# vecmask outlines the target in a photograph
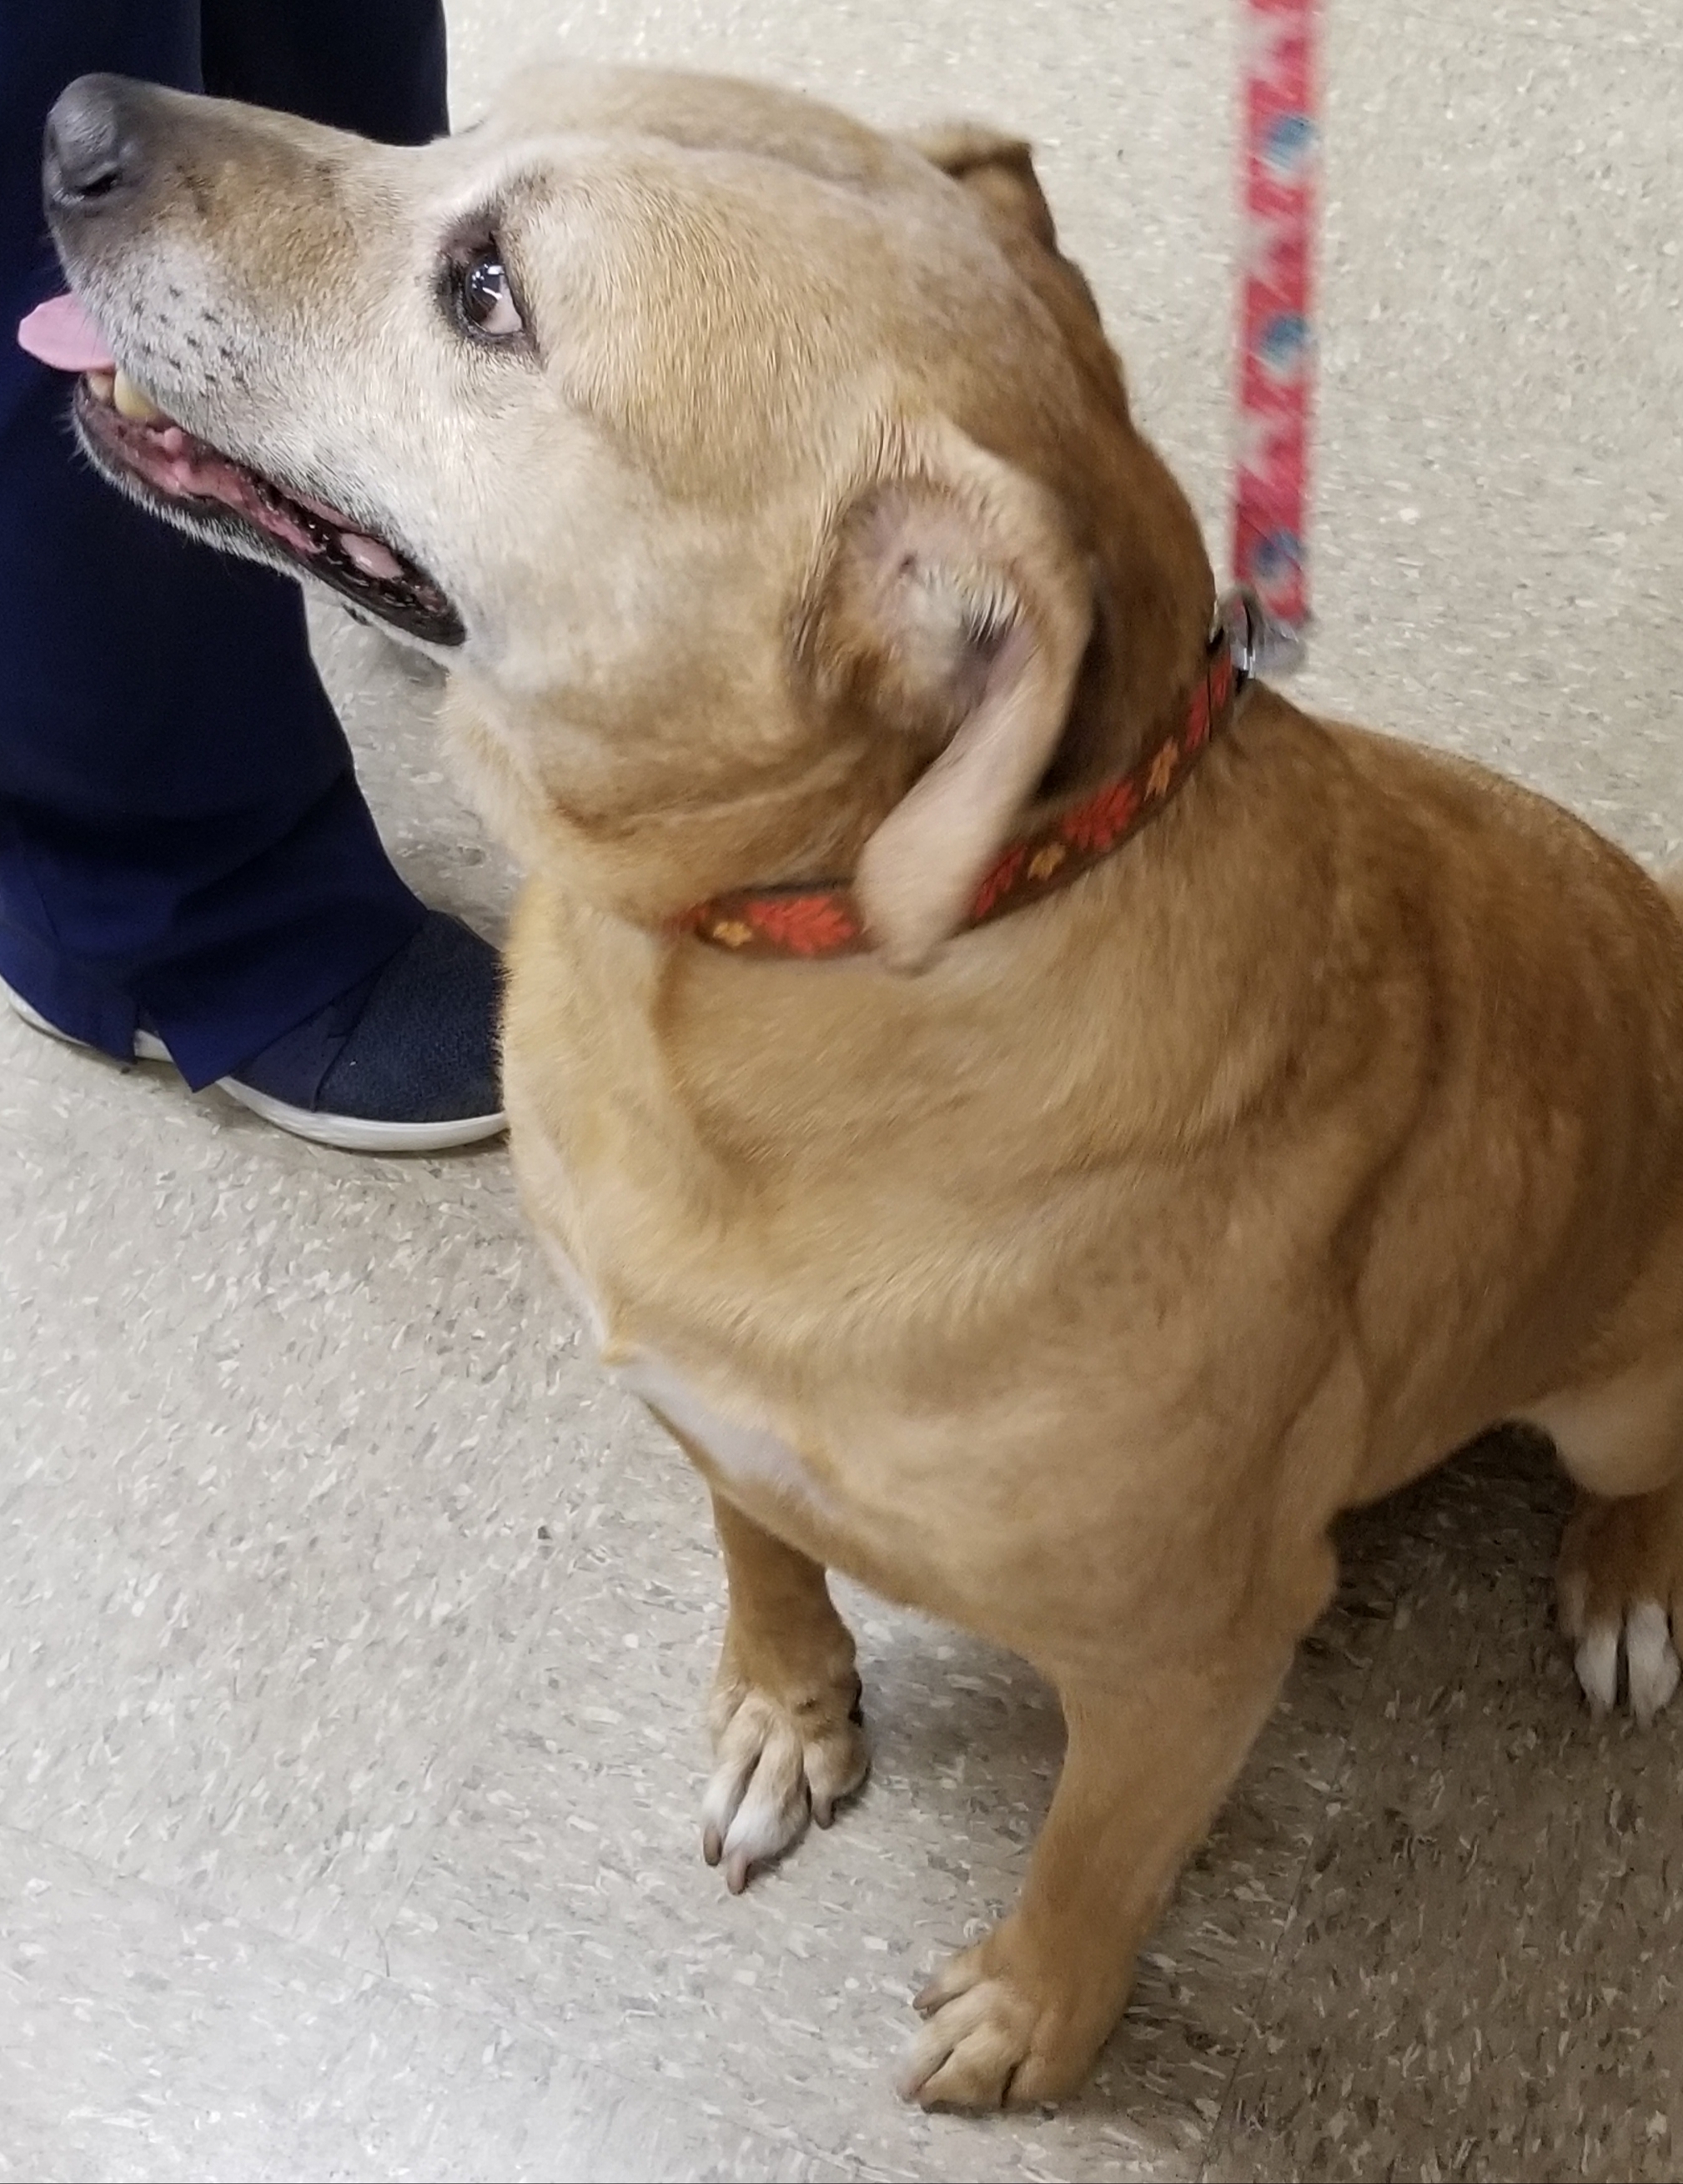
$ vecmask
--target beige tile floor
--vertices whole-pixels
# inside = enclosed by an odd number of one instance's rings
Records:
[[[596,1376],[523,1235],[500,1152],[409,1164],[334,1156],[274,1135],[237,1108],[54,1048],[5,1021],[0,1052],[0,2177],[1677,2177],[1683,2164],[1683,1719],[1642,1736],[1588,1723],[1548,1623],[1548,1567],[1562,1498],[1544,1459],[1498,1443],[1351,1528],[1345,1590],[1168,1915],[1092,2094],[1057,2117],[982,2123],[905,2112],[889,2089],[921,1969],[1011,1897],[1058,1758],[1056,1711],[1025,1671],[964,1640],[856,1599],[878,1766],[858,1808],[738,1903],[696,1857],[699,1699],[719,1623],[719,1586],[698,1491],[658,1432]],[[1333,0],[1318,633],[1305,697],[1508,766],[1657,857],[1683,835],[1683,30],[1671,0]],[[1130,365],[1138,404],[1219,537],[1227,471],[1232,0],[928,0],[794,8],[767,0],[463,0],[456,25],[458,109],[469,113],[524,53],[563,47],[768,71],[890,120],[970,109],[1034,133],[1067,237],[1088,265]],[[494,928],[512,885],[441,772],[427,687],[332,615],[319,632],[377,811],[416,883]]]

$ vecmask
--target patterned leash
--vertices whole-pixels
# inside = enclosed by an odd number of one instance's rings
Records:
[[[1320,0],[1243,0],[1242,227],[1243,253],[1238,402],[1240,421],[1232,549],[1233,575],[1262,610],[1257,666],[1264,672],[1285,673],[1300,662],[1310,613],[1307,562],[1310,434],[1314,367],[1312,276],[1320,139],[1318,124]]]

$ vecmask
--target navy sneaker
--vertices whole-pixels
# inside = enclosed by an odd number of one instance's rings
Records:
[[[498,1031],[500,1006],[500,961],[496,950],[453,917],[432,911],[410,940],[376,972],[219,1081],[220,1089],[265,1119],[296,1135],[345,1150],[383,1153],[430,1152],[464,1145],[499,1134],[506,1126],[499,1089]],[[7,989],[12,1006],[32,1027],[59,1039],[69,1037]],[[135,1035],[137,1059],[168,1061],[168,1050],[154,1034],[143,1028]]]

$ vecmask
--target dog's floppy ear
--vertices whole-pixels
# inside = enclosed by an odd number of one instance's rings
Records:
[[[1033,164],[1031,147],[1022,139],[1005,136],[979,124],[958,122],[911,136],[904,141],[978,200],[989,231],[1011,261],[1030,270],[1030,276],[1045,296],[1045,269],[1056,268],[1057,282],[1049,297],[1089,370],[1125,411],[1118,365],[1106,338],[1097,301],[1084,273],[1060,251],[1053,217]],[[1073,319],[1062,306],[1073,306]]]
[[[1093,616],[1092,582],[1050,494],[943,421],[896,435],[883,473],[860,492],[839,522],[816,628],[823,671],[847,686],[889,733],[937,754],[863,845],[854,883],[872,941],[894,968],[917,970],[963,920],[985,872],[1048,766],[1061,738]]]
[[[907,140],[913,148],[946,174],[985,199],[993,209],[1021,223],[1049,250],[1056,251],[1057,241],[1051,213],[1034,168],[1031,146],[1024,140],[1009,136],[978,123],[958,121],[914,133]]]

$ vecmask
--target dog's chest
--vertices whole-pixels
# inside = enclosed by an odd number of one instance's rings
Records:
[[[730,1417],[656,1353],[637,1348],[612,1360],[610,1368],[619,1384],[644,1401],[704,1453],[720,1474],[742,1488],[767,1491],[817,1516],[833,1516],[827,1495],[795,1451],[770,1430]],[[588,1283],[553,1234],[543,1239],[553,1268],[599,1351],[609,1338],[606,1318]]]
[[[768,1490],[781,1501],[794,1502],[816,1516],[833,1515],[822,1487],[794,1450],[771,1431],[727,1416],[662,1358],[644,1351],[613,1368],[616,1379],[703,1452],[724,1478],[744,1490]]]

